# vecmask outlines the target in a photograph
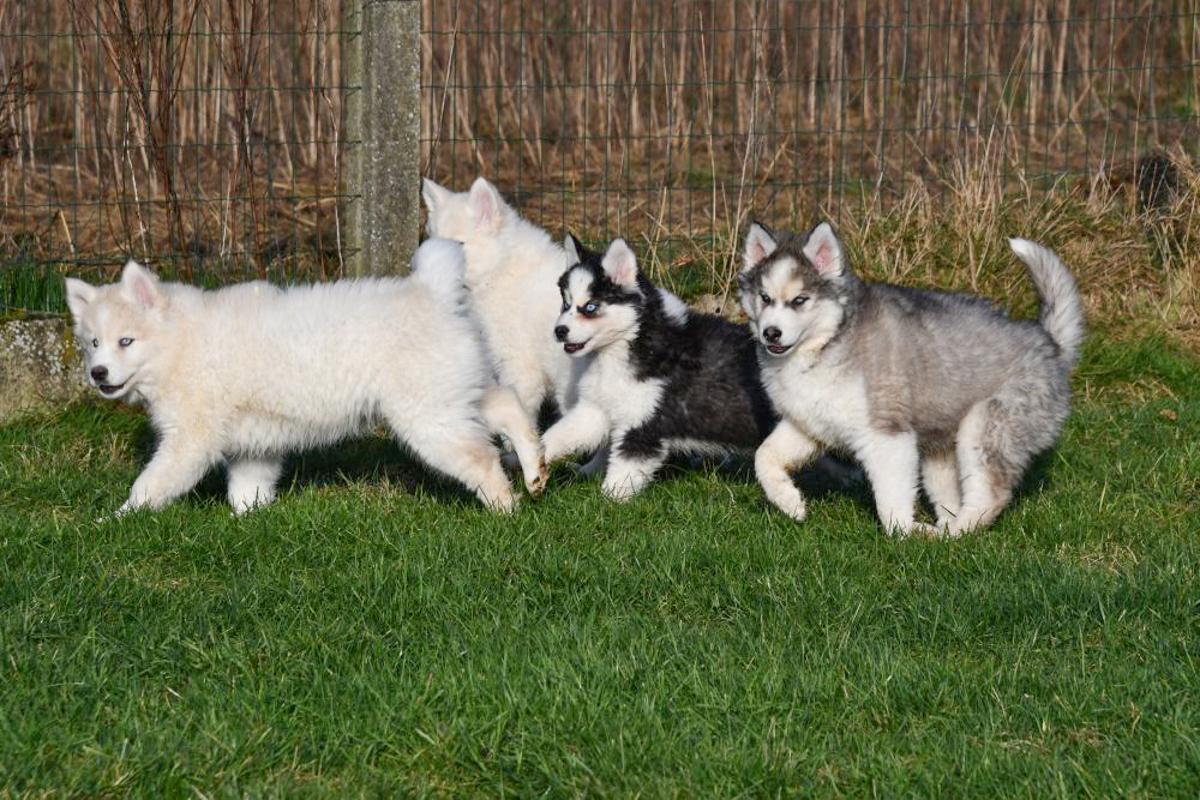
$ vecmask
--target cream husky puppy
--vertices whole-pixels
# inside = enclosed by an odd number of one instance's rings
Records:
[[[562,412],[575,403],[575,381],[587,363],[570,358],[551,334],[556,324],[561,299],[557,281],[566,268],[580,261],[574,247],[565,247],[552,240],[548,233],[522,218],[502,197],[494,185],[480,176],[466,192],[456,193],[426,178],[421,192],[428,211],[428,235],[461,241],[466,254],[465,283],[491,349],[500,383],[512,388],[529,414],[536,415],[546,399],[553,399]],[[660,289],[667,313],[680,318],[687,315],[687,306],[673,293]]]
[[[67,278],[67,296],[89,379],[104,397],[144,403],[159,437],[157,449],[117,513],[144,507],[159,508],[188,491],[217,463],[228,465],[228,500],[237,514],[272,501],[286,453],[337,442],[380,420],[429,465],[468,486],[488,507],[507,512],[515,501],[492,440],[493,432],[509,438],[520,457],[529,491],[540,493],[546,472],[536,431],[511,391],[495,386],[488,355],[474,322],[461,305],[462,248],[451,242],[431,239],[417,251],[411,278],[358,280],[281,289],[259,281],[211,291],[163,281],[135,262],[128,262],[119,283],[100,287]]]
[[[574,366],[552,335],[559,303],[558,277],[576,260],[544,231],[527,221],[505,202],[496,188],[481,176],[467,192],[455,193],[426,178],[423,182],[423,198],[428,211],[428,234],[461,241],[466,255],[465,282],[492,353],[500,384],[511,387],[528,413],[536,416],[545,400],[553,399],[562,410],[573,404]]]

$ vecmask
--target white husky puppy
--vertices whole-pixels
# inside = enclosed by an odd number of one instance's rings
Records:
[[[157,449],[117,513],[143,507],[159,508],[191,489],[215,464],[227,463],[229,501],[237,514],[273,500],[284,456],[296,450],[338,442],[380,419],[427,464],[465,484],[490,508],[508,511],[515,501],[492,440],[493,432],[507,436],[521,458],[528,490],[540,493],[545,472],[537,433],[511,391],[494,386],[490,361],[473,320],[461,310],[462,250],[453,242],[430,240],[414,256],[415,276],[405,279],[368,279],[280,289],[259,281],[212,291],[162,281],[135,261],[128,262],[118,283],[100,287],[67,278],[67,296],[89,379],[104,397],[145,403],[159,438]]]
[[[553,399],[562,410],[572,404],[573,363],[552,336],[559,303],[558,277],[575,260],[543,230],[525,220],[505,202],[496,188],[481,176],[467,192],[455,193],[426,178],[423,182],[423,198],[428,211],[428,234],[462,242],[466,256],[465,283],[491,349],[500,383],[513,389],[526,411],[535,416],[546,399]]]
[[[553,241],[549,234],[521,217],[502,197],[495,186],[480,176],[466,192],[456,193],[426,178],[421,192],[428,212],[428,234],[462,242],[466,255],[465,282],[491,349],[500,383],[512,388],[529,414],[536,415],[546,399],[553,399],[562,412],[575,403],[575,381],[586,364],[572,359],[550,333],[556,324],[560,302],[559,278],[566,268],[579,262],[578,253]],[[667,312],[680,318],[687,315],[687,307],[677,296],[660,289]]]

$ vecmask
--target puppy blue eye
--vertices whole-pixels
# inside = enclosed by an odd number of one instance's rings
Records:
[[[594,302],[589,302],[583,306],[581,310],[583,314],[587,316],[591,316],[596,314],[598,310],[598,304]]]
[[[99,344],[99,342],[98,338],[93,338],[91,342],[93,348],[98,348]]]
[[[134,339],[130,337],[124,337],[119,340],[119,347],[125,348],[131,345],[134,341]]]
[[[797,308],[801,306],[809,299],[808,296],[801,295],[794,298],[791,302],[791,306]]]
[[[770,296],[764,292],[760,292],[760,298],[764,305],[770,305],[772,301]]]
[[[564,298],[561,309],[564,312],[568,311],[570,307],[570,302]]]

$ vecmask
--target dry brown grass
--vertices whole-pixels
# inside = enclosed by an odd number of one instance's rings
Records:
[[[912,183],[944,181],[958,163],[998,159],[1009,176],[1127,168],[1137,154],[1196,133],[1194,104],[1199,84],[1196,0],[1130,4],[1082,4],[1075,0],[1005,0],[983,4],[947,0],[807,3],[730,0],[681,0],[671,3],[598,2],[558,3],[466,0],[425,4],[426,160],[430,174],[462,183],[478,171],[503,177],[510,187],[552,207],[610,230],[703,235],[718,227],[739,228],[749,208],[767,207],[792,220],[864,195],[889,202],[901,198]]]
[[[263,275],[279,254],[299,247],[327,257],[335,209],[341,92],[338,3],[330,0],[267,3],[259,0],[196,0],[169,4],[150,0],[52,0],[45,3],[0,4],[0,30],[24,35],[0,34],[0,72],[14,88],[0,101],[0,251],[21,251],[34,258],[111,261],[127,254],[142,256],[183,255],[184,273],[194,259],[240,262]]]
[[[640,242],[655,275],[689,295],[715,290],[712,306],[727,309],[741,231],[752,216],[795,229],[832,215],[872,277],[953,286],[1033,302],[1026,280],[1006,249],[1006,236],[1027,235],[1056,245],[1079,272],[1094,320],[1128,328],[1152,324],[1196,343],[1197,263],[1190,245],[1197,232],[1194,188],[1199,4],[1192,0],[1148,4],[1081,4],[1073,0],[1009,0],[984,4],[907,1],[800,3],[719,0],[555,4],[475,0],[425,5],[426,140],[423,156],[429,174],[462,188],[479,172],[492,177],[530,217],[556,232],[568,228],[596,239],[622,235]],[[1138,159],[1163,148],[1182,179],[1154,202],[1138,201]]]
[[[1005,293],[1027,291],[1019,270],[1010,269],[1003,238],[1020,232],[1057,245],[1081,273],[1096,314],[1160,323],[1194,341],[1196,289],[1194,179],[1200,0],[1084,5],[1075,0],[768,2],[761,0],[680,0],[675,3],[424,0],[423,161],[429,174],[457,186],[486,173],[532,218],[556,232],[568,227],[593,240],[621,233],[641,243],[656,274],[689,294],[728,292],[741,229],[752,215],[793,228],[832,214],[872,275]],[[184,255],[181,266],[218,264],[228,272],[326,277],[341,274],[336,239],[342,35],[338,0],[186,0],[49,0],[0,6],[0,254],[111,266],[125,256]],[[1182,178],[1179,187],[1150,205],[1137,201],[1135,158],[1155,148],[1167,148]]]

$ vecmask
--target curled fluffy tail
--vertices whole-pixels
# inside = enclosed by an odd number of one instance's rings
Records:
[[[430,238],[420,245],[412,258],[411,267],[412,278],[426,287],[437,300],[457,309],[465,304],[466,292],[464,285],[465,255],[461,244],[452,240],[440,238]]]
[[[1084,322],[1080,298],[1075,280],[1061,259],[1052,251],[1038,244],[1024,239],[1010,239],[1010,245],[1015,254],[1026,264],[1041,300],[1039,322],[1060,349],[1066,362],[1071,366],[1077,361],[1084,332]]]

